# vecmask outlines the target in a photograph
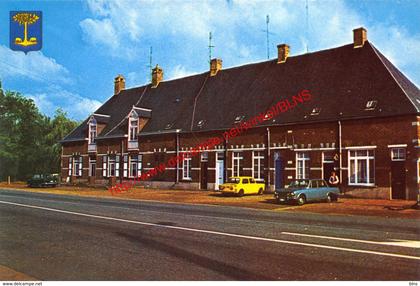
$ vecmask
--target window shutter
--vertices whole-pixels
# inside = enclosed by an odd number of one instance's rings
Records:
[[[70,177],[72,174],[72,157],[69,157],[68,174]]]
[[[137,176],[139,177],[141,176],[142,168],[142,155],[138,155],[138,161],[137,172]]]
[[[82,170],[83,165],[82,162],[83,157],[79,157],[79,168],[78,172],[79,170],[78,176],[82,176],[82,172],[83,168]]]
[[[118,155],[116,155],[116,159],[115,170],[115,176],[118,177],[119,177],[120,169],[120,156]]]
[[[103,157],[103,170],[102,168],[103,175],[102,173],[103,177],[107,177],[107,157],[105,154]]]
[[[127,178],[128,176],[128,155],[124,155],[123,158],[123,177]]]

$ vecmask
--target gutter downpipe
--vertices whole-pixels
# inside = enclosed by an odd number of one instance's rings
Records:
[[[224,165],[223,172],[223,182],[226,182],[228,178],[228,165],[227,167],[228,159],[228,139],[226,138],[224,138],[224,143],[223,141],[224,149],[224,158],[223,167]],[[233,166],[232,167],[233,169]]]
[[[179,154],[179,128],[176,132],[176,158],[178,158]],[[177,159],[176,162],[176,184],[179,183],[179,160]]]
[[[121,149],[120,147],[121,155],[119,161],[119,179],[121,185],[123,182],[124,163],[124,154],[123,156],[124,150],[125,138],[121,140]],[[127,140],[127,145],[128,143],[128,138]],[[138,137],[137,140],[138,141],[139,141]],[[127,153],[127,157],[128,159],[128,155]],[[127,163],[128,165],[128,162]]]
[[[271,164],[270,143],[271,145],[270,139],[271,141],[270,134],[270,129],[271,128],[267,127],[267,163],[267,186],[270,192],[271,190],[271,175],[270,177],[271,171]]]
[[[343,183],[342,168],[342,127],[340,119],[338,122],[339,132],[339,162],[340,176],[341,184]]]

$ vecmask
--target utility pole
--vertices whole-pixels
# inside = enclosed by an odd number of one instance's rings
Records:
[[[209,32],[209,43],[208,47],[209,53],[209,64],[211,63],[212,55],[212,48],[216,47],[212,45],[212,32]]]

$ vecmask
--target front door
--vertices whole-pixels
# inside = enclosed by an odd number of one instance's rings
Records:
[[[223,160],[217,160],[216,158],[215,178],[215,190],[219,190],[219,185],[222,184],[223,184],[223,175],[224,167]]]
[[[329,179],[331,175],[331,172],[334,171],[334,162],[324,162],[323,165],[323,179],[327,182],[329,182]],[[343,178],[339,178],[341,182],[341,180]]]
[[[392,199],[405,199],[406,183],[405,161],[391,161],[391,183],[392,195]]]
[[[280,156],[280,154],[279,152],[275,152],[274,155],[274,162],[275,172],[274,176],[275,176],[274,180],[275,186],[276,189],[283,188],[284,186],[283,175],[284,171],[284,167],[283,160]]]
[[[206,160],[205,162],[201,162],[201,167],[200,176],[201,174],[200,183],[200,189],[207,190],[208,174],[208,163]]]

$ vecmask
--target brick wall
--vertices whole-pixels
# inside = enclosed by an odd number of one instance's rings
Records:
[[[405,162],[406,172],[407,198],[415,198],[419,187],[417,180],[417,162],[420,152],[413,140],[419,139],[420,127],[412,122],[420,122],[419,116],[405,116],[392,118],[378,118],[359,120],[347,120],[341,122],[342,138],[342,168],[341,177],[343,190],[355,196],[389,198],[391,190],[390,179],[390,166],[391,162],[389,145],[402,144],[407,144],[407,158]],[[310,160],[310,178],[319,178],[323,176],[323,154],[331,158],[339,154],[339,127],[338,122],[330,122],[272,127],[261,127],[250,130],[234,138],[230,138],[226,144],[228,149],[225,159],[225,165],[227,176],[232,176],[232,152],[241,152],[243,158],[242,163],[242,175],[252,176],[252,152],[258,150],[264,152],[265,181],[273,188],[275,171],[274,164],[274,157],[279,155],[283,162],[282,179],[286,186],[296,177],[296,152],[308,152]],[[348,147],[356,147],[371,146],[375,154],[375,183],[374,187],[348,186]],[[176,154],[177,133],[143,136],[139,137],[139,151],[143,156],[143,171],[150,170],[161,163],[165,163]],[[214,132],[179,133],[179,152],[186,151],[210,138],[217,136],[221,137],[222,131]],[[123,153],[126,154],[126,139],[98,140],[97,154],[106,154],[110,152],[120,154],[123,145]],[[182,180],[182,161],[179,165],[178,176],[179,180],[178,185],[184,187],[190,185],[195,188],[200,184],[200,155],[192,157],[192,180]],[[216,149],[208,150],[208,182],[210,187],[215,182],[216,152],[225,152],[221,143]],[[63,146],[63,166],[66,166],[66,157],[76,152],[86,154],[87,146],[85,141],[77,143],[68,143]],[[165,183],[167,187],[176,182],[176,168],[172,168],[160,175],[153,178],[149,184],[159,185],[159,181]],[[96,180],[103,180],[101,170],[97,170]],[[97,168],[102,168],[101,156],[97,156]],[[333,160],[334,167],[339,168],[339,160]],[[270,152],[267,152],[267,144],[270,143]],[[84,160],[83,165],[87,167],[88,160]],[[87,170],[83,172],[83,177],[87,176]],[[138,153],[136,149],[128,153]],[[270,142],[268,142],[268,131],[270,135]]]

